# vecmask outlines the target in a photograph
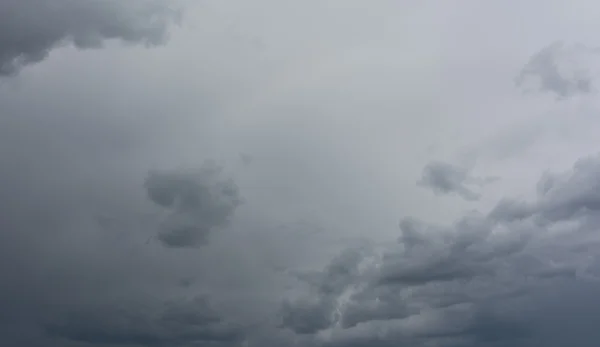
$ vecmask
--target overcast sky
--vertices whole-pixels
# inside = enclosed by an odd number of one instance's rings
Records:
[[[592,0],[499,1],[308,1],[0,0],[0,293],[0,345],[31,347],[509,347],[593,347],[600,345],[600,144],[598,38],[600,6]]]

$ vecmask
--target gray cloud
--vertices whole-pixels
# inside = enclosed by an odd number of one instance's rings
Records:
[[[334,313],[336,307],[334,302],[329,298],[325,297],[314,300],[305,299],[297,300],[293,302],[284,302],[281,309],[281,327],[290,329],[298,334],[313,334],[319,331],[329,328],[335,322]]]
[[[597,193],[598,157],[583,159],[569,171],[559,173],[575,159],[598,147],[592,132],[597,106],[592,97],[557,104],[545,98],[522,98],[510,80],[531,51],[561,36],[594,40],[597,12],[595,2],[576,0],[567,6],[558,1],[518,4],[467,2],[460,11],[447,2],[375,2],[367,7],[359,0],[291,2],[189,1],[181,30],[171,30],[168,44],[149,50],[139,46],[124,50],[108,41],[153,44],[166,33],[162,17],[142,9],[157,4],[159,13],[175,2],[125,1],[74,1],[60,31],[52,30],[58,12],[49,13],[52,4],[22,0],[0,6],[39,6],[24,12],[40,25],[23,31],[15,46],[32,55],[9,67],[10,83],[0,83],[0,310],[0,345],[31,347],[142,347],[146,346],[293,347],[468,347],[597,346],[600,336],[594,320],[600,315],[600,270]],[[415,177],[427,173],[428,144],[439,144],[436,155],[449,158],[471,143],[476,151],[467,162],[503,178],[483,191],[487,179],[452,164],[422,177],[434,194],[415,186]],[[36,57],[27,38],[38,32],[48,33],[41,42],[54,57],[24,73],[16,73]],[[461,194],[481,200],[439,199],[436,194]],[[77,48],[93,47],[104,39],[104,48],[79,52]],[[262,43],[259,49],[236,32]],[[582,95],[574,84],[567,95]],[[556,120],[547,125],[548,108]],[[215,158],[225,169],[203,158]],[[14,20],[1,26],[28,23]]]
[[[227,225],[241,201],[238,187],[231,178],[222,178],[222,168],[211,161],[206,161],[198,172],[151,172],[144,183],[149,197],[155,204],[169,212],[164,218],[161,229],[158,234],[158,239],[165,245],[171,247],[194,247],[207,243],[208,234],[213,230]]]
[[[349,249],[344,251],[335,258],[331,262],[324,270],[316,273],[300,274],[299,278],[309,283],[311,290],[310,298],[303,298],[290,302],[284,302],[281,311],[281,327],[288,328],[299,334],[312,334],[329,327],[338,319],[336,310],[338,298],[344,292],[346,288],[358,279],[358,267],[364,255],[365,249]]]
[[[341,265],[345,257],[335,258],[333,268],[349,268],[354,281],[336,282],[335,291],[310,296],[318,298],[311,312],[327,313],[328,320],[321,320],[319,327],[313,326],[312,332],[329,331],[326,345],[387,346],[400,341],[416,345],[463,346],[514,343],[520,345],[533,338],[537,324],[544,324],[545,318],[530,310],[531,298],[554,287],[561,288],[580,280],[595,283],[596,273],[591,271],[598,261],[593,255],[600,245],[597,235],[596,196],[599,190],[600,155],[579,160],[570,172],[554,175],[544,174],[539,181],[539,197],[532,202],[504,199],[489,214],[475,213],[467,214],[450,226],[429,225],[412,218],[404,218],[400,224],[401,235],[396,246],[387,247],[375,258],[364,255],[362,260],[353,258]],[[320,285],[325,286],[335,277],[326,269],[320,277]],[[304,326],[300,319],[310,319],[312,315],[298,315],[294,325]],[[580,252],[584,243],[588,246],[585,253]],[[299,313],[307,307],[297,306]],[[286,311],[294,309],[287,304]]]
[[[245,153],[240,153],[240,160],[241,160],[243,165],[246,166],[250,165],[252,163],[253,159],[254,158],[250,155]]]
[[[504,199],[494,208],[490,214],[493,218],[510,222],[526,219],[532,219],[536,225],[545,227],[559,222],[576,220],[592,222],[596,219],[589,220],[600,208],[600,199],[598,191],[600,184],[600,157],[596,155],[580,159],[574,164],[572,171],[560,174],[544,173],[537,185],[538,199],[531,203],[510,199]]]
[[[435,161],[426,165],[423,170],[421,179],[417,183],[418,185],[432,189],[435,194],[455,194],[466,200],[472,201],[480,199],[480,193],[472,190],[473,189],[494,181],[494,178],[481,178],[471,176],[467,170],[458,166],[443,162]]]
[[[14,75],[24,66],[42,61],[47,57],[51,50],[61,45],[70,44],[82,49],[100,47],[105,40],[116,39],[131,43],[141,43],[153,45],[163,42],[168,24],[175,18],[175,13],[162,3],[154,1],[137,1],[91,0],[86,1],[60,0],[50,2],[41,0],[5,0],[0,3],[0,76]]]
[[[243,334],[239,327],[224,321],[209,305],[206,297],[197,297],[191,300],[183,300],[167,302],[157,307],[151,307],[157,305],[135,305],[134,300],[108,306],[81,308],[73,312],[67,312],[63,318],[56,318],[45,325],[45,330],[48,335],[58,340],[83,342],[93,345],[124,345],[147,346],[186,346],[191,345],[214,346],[233,346],[243,339]]]
[[[593,91],[594,73],[585,63],[585,59],[597,54],[599,50],[580,45],[568,45],[562,42],[555,42],[535,53],[530,59],[520,72],[516,78],[516,85],[520,87],[526,86],[532,79],[537,82],[540,91],[551,93],[562,99],[570,97],[579,94],[587,94]]]

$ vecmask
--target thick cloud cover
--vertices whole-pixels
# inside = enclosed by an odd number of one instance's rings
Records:
[[[88,0],[84,1],[70,0],[47,1],[41,0],[3,0],[0,5],[0,75],[14,75],[24,66],[44,60],[53,49],[63,44],[72,44],[79,48],[100,48],[105,40],[116,39],[131,43],[157,44],[163,42],[168,24],[175,18],[175,13],[159,2],[145,1]]]
[[[51,337],[60,340],[83,342],[93,345],[127,345],[160,346],[213,345],[220,345],[231,346],[242,339],[242,332],[239,327],[223,321],[215,311],[210,307],[206,298],[202,297],[197,297],[190,300],[174,301],[163,303],[162,307],[146,307],[129,301],[109,307],[90,307],[80,311],[70,312],[63,318],[47,323],[45,330]]]
[[[381,347],[404,346],[427,347],[597,347],[599,342],[600,290],[600,164],[595,74],[593,70],[600,6],[588,0],[513,3],[466,1],[459,8],[447,2],[365,2],[356,0],[284,2],[272,0],[242,1],[0,1],[0,29],[1,60],[0,102],[0,346],[49,347]],[[183,7],[182,26],[172,26],[174,5]],[[521,93],[536,79],[535,93]],[[559,94],[559,101],[541,94]],[[550,44],[563,37],[565,45]]]
[[[301,301],[292,305],[284,302],[282,309],[285,313],[282,324],[298,333],[315,333],[319,331],[330,331],[325,344],[345,346],[361,340],[360,345],[387,346],[398,342],[416,345],[485,345],[492,342],[509,345],[521,345],[534,338],[536,324],[545,324],[544,307],[537,306],[535,298],[553,294],[577,283],[598,287],[600,238],[596,228],[600,177],[600,155],[577,161],[572,171],[554,176],[545,175],[539,182],[540,195],[534,202],[504,199],[488,214],[468,213],[450,226],[431,225],[411,218],[401,219],[398,245],[383,248],[375,258],[367,253],[362,257],[353,250],[346,251],[316,277],[312,277],[316,291],[310,292],[311,304]]]

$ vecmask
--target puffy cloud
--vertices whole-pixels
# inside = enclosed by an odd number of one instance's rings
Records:
[[[226,226],[241,201],[238,187],[231,178],[222,178],[222,168],[211,161],[206,161],[200,169],[195,172],[151,172],[145,182],[148,197],[158,206],[168,211],[158,235],[158,239],[165,245],[171,247],[195,247],[206,243],[208,235],[212,230]]]
[[[302,298],[292,301],[284,302],[281,311],[281,327],[290,329],[298,334],[312,334],[327,328],[339,319],[337,310],[338,298],[345,292],[346,288],[355,282],[359,273],[359,266],[363,259],[366,249],[356,249],[352,248],[344,251],[332,260],[330,264],[322,271],[298,275],[300,279],[310,284],[311,294],[310,299]]]
[[[462,346],[515,343],[520,346],[533,338],[536,327],[545,324],[545,318],[536,314],[535,309],[541,309],[533,298],[542,293],[552,293],[554,288],[565,288],[581,281],[595,286],[599,259],[593,255],[599,250],[600,240],[596,231],[598,221],[596,201],[600,191],[600,155],[576,161],[571,171],[560,174],[544,174],[538,182],[539,194],[535,202],[503,199],[488,213],[469,212],[450,226],[433,225],[405,217],[400,223],[400,236],[396,245],[383,247],[374,258],[372,252],[363,254],[361,258],[338,257],[319,276],[310,278],[312,288],[331,287],[336,290],[311,292],[312,306],[298,304],[295,308],[287,303],[284,307],[288,315],[297,318],[290,326],[302,327],[302,333],[312,333],[326,345],[339,346],[386,346],[404,342],[419,346]],[[332,268],[349,269],[343,272],[353,281],[336,281],[336,272],[330,272]],[[306,328],[318,311],[320,324]]]
[[[139,1],[91,0],[87,1],[67,0],[59,0],[50,2],[41,0],[5,0],[0,3],[0,76],[14,75],[24,66],[42,61],[46,58],[52,49],[64,44],[72,44],[81,49],[99,47],[106,40],[116,39],[131,43],[157,44],[164,41],[168,24],[176,18],[176,13],[163,2],[153,1]]]

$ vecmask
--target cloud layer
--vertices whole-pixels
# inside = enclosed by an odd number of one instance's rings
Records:
[[[476,213],[466,214],[450,226],[433,225],[411,218],[404,218],[400,223],[400,235],[397,245],[386,247],[373,256],[374,249],[367,252],[346,251],[309,282],[315,290],[307,293],[307,298],[294,304],[284,303],[282,307],[284,314],[283,325],[299,334],[328,332],[325,345],[355,346],[354,341],[363,341],[355,345],[386,346],[399,342],[420,345],[477,346],[492,343],[528,345],[538,321],[544,321],[544,317],[528,306],[534,298],[580,282],[597,287],[598,279],[600,238],[596,232],[600,169],[600,155],[578,160],[571,171],[555,175],[544,175],[539,182],[539,197],[531,203],[507,198],[502,200],[488,214]]]
[[[600,160],[594,71],[598,8],[596,2],[576,0],[567,6],[559,1],[507,4],[465,0],[460,9],[444,2],[365,2],[359,0],[284,2],[272,0],[236,1],[0,0],[0,151],[0,345],[31,347],[514,347],[597,347],[600,336],[595,317],[600,316],[600,235]],[[184,8],[180,30],[170,30],[177,17],[171,6]],[[587,45],[552,44],[561,36]]]
[[[127,42],[154,45],[164,41],[168,24],[175,19],[175,13],[159,2],[134,0],[126,2],[110,0],[98,0],[84,1],[62,0],[50,2],[39,0],[5,0],[0,3],[0,76],[14,75],[25,66],[44,60],[53,49],[61,45],[72,44],[81,49],[101,47],[104,41],[113,39]]]
[[[160,307],[148,307],[130,302],[101,307],[91,307],[74,312],[70,312],[62,319],[51,322],[45,327],[47,334],[58,340],[82,342],[92,345],[131,345],[154,346],[186,346],[195,344],[231,346],[242,338],[241,331],[239,327],[223,321],[215,311],[210,307],[206,298],[202,297],[197,297],[190,300],[185,300],[166,302]]]

